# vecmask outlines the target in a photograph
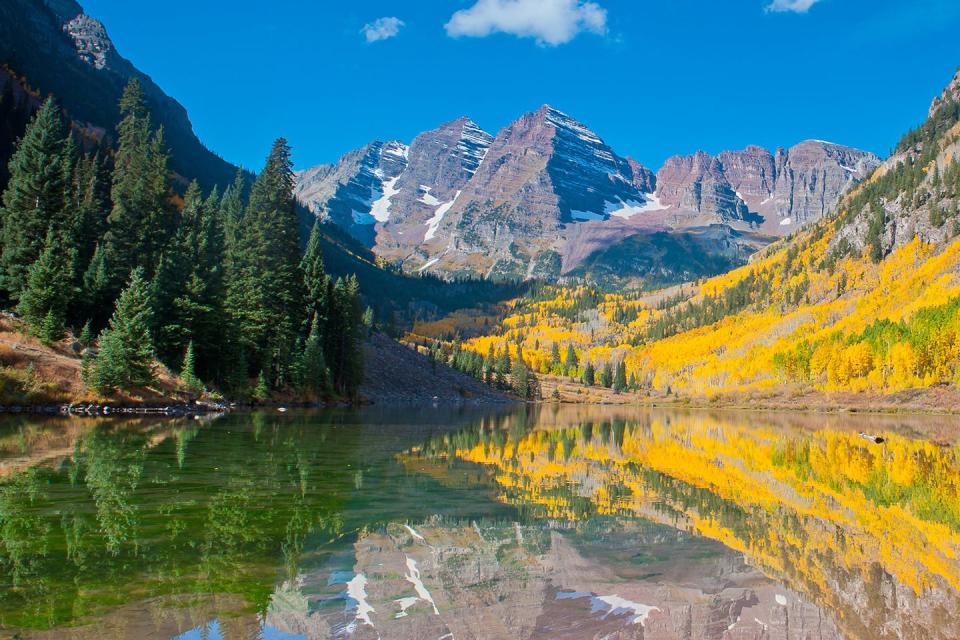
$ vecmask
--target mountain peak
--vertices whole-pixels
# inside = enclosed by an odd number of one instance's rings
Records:
[[[940,95],[934,98],[932,102],[928,113],[928,117],[932,117],[942,104],[949,100],[960,101],[960,68],[958,68],[952,79],[943,90]]]

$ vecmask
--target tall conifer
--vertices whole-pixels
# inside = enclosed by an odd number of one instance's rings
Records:
[[[3,205],[0,215],[2,219],[2,251],[0,255],[0,287],[16,301],[27,283],[28,269],[42,252],[48,229],[63,223],[68,181],[69,159],[65,158],[68,132],[54,98],[48,98],[31,121],[9,164],[10,178],[2,197]]]

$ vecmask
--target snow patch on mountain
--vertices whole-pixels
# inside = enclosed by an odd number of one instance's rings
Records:
[[[441,205],[441,201],[431,194],[430,192],[432,188],[428,186],[424,185],[420,185],[420,189],[422,193],[420,199],[421,202],[429,206],[436,206]]]
[[[634,200],[626,200],[618,199],[618,202],[606,202],[605,213],[610,216],[619,217],[627,219],[639,214],[667,209],[669,207],[662,204],[654,193],[644,194],[645,200],[642,202]]]
[[[430,240],[434,237],[441,222],[446,214],[454,204],[461,193],[461,191],[457,191],[456,195],[448,202],[440,204],[434,212],[433,216],[427,221],[428,228],[425,234],[424,239],[425,241]]]
[[[381,222],[388,222],[390,215],[391,198],[400,191],[395,186],[399,176],[384,181],[382,184],[382,196],[372,203],[370,213],[375,220]]]

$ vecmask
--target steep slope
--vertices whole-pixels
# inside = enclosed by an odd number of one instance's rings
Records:
[[[298,173],[296,196],[318,217],[335,223],[367,246],[377,245],[377,253],[390,261],[403,261],[425,241],[432,238],[441,219],[480,165],[493,138],[467,118],[460,118],[416,137],[409,147],[401,142],[376,142],[345,155],[332,165],[321,165]]]
[[[438,270],[456,273],[464,269],[490,276],[525,277],[536,274],[543,258],[553,262],[554,246],[562,240],[564,225],[579,221],[608,219],[612,216],[627,216],[637,212],[648,200],[642,189],[650,185],[651,175],[636,163],[618,156],[594,133],[581,123],[547,105],[525,115],[499,133],[492,144],[484,162],[456,200],[426,250]]]
[[[72,0],[4,0],[0,5],[0,62],[25,78],[41,95],[54,94],[77,124],[99,131],[99,135],[111,135],[119,118],[117,105],[123,88],[131,78],[139,78],[147,97],[149,107],[157,124],[164,126],[166,139],[173,156],[172,168],[181,175],[196,178],[206,187],[229,184],[238,169],[204,147],[194,132],[185,109],[118,52],[101,23],[84,13],[82,7]]]
[[[376,236],[375,224],[386,213],[381,205],[384,199],[389,199],[389,189],[393,182],[407,166],[407,146],[397,141],[385,142],[377,141],[344,155],[336,164],[318,166],[298,174],[294,195],[321,220],[332,222],[368,246],[372,245]]]
[[[677,394],[700,397],[732,392],[760,393],[859,392],[893,393],[957,383],[960,378],[960,152],[960,104],[955,100],[959,76],[935,103],[925,124],[904,137],[893,156],[842,200],[835,214],[784,242],[765,250],[748,265],[695,286],[648,295],[600,295],[588,289],[557,290],[517,303],[515,315],[505,320],[502,333],[472,340],[466,347],[480,354],[518,344],[531,365],[542,372],[558,371],[550,353],[555,344],[563,354],[569,344],[577,350],[579,368],[564,372],[578,377],[587,361],[598,367],[623,361],[635,388],[654,395]],[[940,408],[955,408],[956,393],[936,401]]]

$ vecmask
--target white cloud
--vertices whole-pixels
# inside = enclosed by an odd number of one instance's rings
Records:
[[[767,11],[774,12],[787,12],[804,13],[808,12],[810,8],[821,0],[773,0],[766,8]]]
[[[606,34],[607,11],[594,2],[578,0],[478,0],[472,7],[455,12],[445,26],[448,35],[455,37],[461,36],[482,37],[499,32],[536,39],[537,44],[555,46],[568,42],[581,32],[586,31],[598,34]]]
[[[365,25],[361,31],[364,35],[368,43],[374,42],[391,38],[397,36],[401,28],[405,26],[405,23],[397,17],[381,17]]]

